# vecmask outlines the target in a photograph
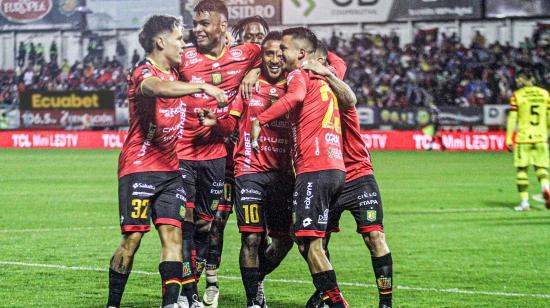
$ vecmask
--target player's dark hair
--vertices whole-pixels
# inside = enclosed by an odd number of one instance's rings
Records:
[[[260,16],[256,15],[257,16],[253,16],[242,19],[235,25],[233,26],[232,31],[232,35],[236,40],[240,41],[244,40],[242,35],[247,25],[251,23],[257,23],[261,24],[267,34],[268,33],[270,32],[269,26],[264,18]]]
[[[317,44],[316,53],[317,54],[326,59],[328,55],[328,49],[326,45],[323,41],[319,40],[318,40]]]
[[[155,46],[154,38],[158,35],[164,32],[170,32],[177,28],[180,28],[182,25],[182,18],[174,16],[166,15],[154,15],[147,19],[139,34],[139,42],[147,54],[153,51]]]
[[[274,40],[282,40],[282,32],[280,31],[271,31],[273,32],[269,32],[262,42],[261,44],[262,48],[263,48],[265,44],[269,41]]]
[[[228,19],[228,9],[224,2],[220,0],[201,0],[194,8],[194,12],[197,13],[216,12]]]
[[[284,29],[282,35],[285,36],[289,35],[295,40],[300,40],[306,44],[302,47],[309,53],[313,53],[316,51],[318,44],[318,40],[315,34],[310,30],[304,27],[296,27],[292,28]]]

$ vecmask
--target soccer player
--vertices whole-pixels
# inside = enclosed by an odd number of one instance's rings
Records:
[[[534,165],[535,173],[539,181],[545,201],[546,208],[550,209],[550,192],[548,176],[549,155],[547,142],[548,134],[547,126],[550,113],[550,97],[548,91],[534,85],[534,79],[528,71],[519,71],[515,82],[521,88],[514,92],[511,99],[511,108],[507,122],[507,128],[506,145],[511,150],[513,146],[514,160],[514,164],[517,169],[516,182],[521,201],[520,205],[514,208],[517,211],[524,211],[529,210],[528,176],[527,172],[529,165]],[[518,123],[516,139],[514,148],[512,137]]]
[[[241,20],[233,27],[232,32],[233,37],[239,42],[247,42],[252,43],[261,44],[268,33],[270,32],[269,27],[265,19],[260,16],[251,16]]]
[[[212,112],[205,110],[202,121],[203,125],[215,126],[226,134],[232,132],[239,121],[239,136],[235,151],[235,202],[239,228],[242,240],[240,258],[241,274],[246,293],[248,307],[266,307],[264,294],[258,294],[262,279],[277,267],[292,247],[292,240],[289,233],[292,221],[292,195],[294,178],[290,158],[290,123],[287,116],[262,127],[262,136],[258,152],[253,154],[250,141],[250,127],[253,120],[286,92],[286,83],[280,47],[282,33],[276,31],[268,34],[262,44],[262,61],[259,92],[253,93],[251,99],[244,99],[239,94],[230,110],[231,117],[217,121]],[[267,230],[273,241],[266,249],[262,244]]]
[[[293,209],[295,218],[293,229],[300,252],[308,264],[316,288],[322,295],[324,302],[331,307],[349,307],[338,287],[335,273],[324,251],[322,240],[325,236],[329,210],[334,205],[345,182],[345,169],[342,152],[340,118],[337,99],[325,79],[303,70],[300,66],[306,61],[314,59],[318,38],[309,30],[302,27],[284,29],[281,45],[286,70],[290,72],[287,78],[287,93],[263,112],[252,122],[251,135],[251,146],[258,150],[258,140],[261,127],[281,117],[290,112],[292,121],[293,157],[297,176],[294,190]]]
[[[219,108],[215,99],[209,95],[197,94],[183,97],[186,104],[183,133],[177,144],[177,154],[187,196],[187,210],[186,221],[183,227],[183,246],[194,245],[196,252],[196,279],[198,279],[204,269],[209,248],[209,233],[211,222],[214,218],[224,186],[226,149],[223,136],[210,127],[201,126],[198,119],[198,111],[208,108],[220,118],[228,117],[228,107]],[[259,66],[260,45],[246,44],[231,47],[226,44],[228,9],[221,0],[202,0],[194,7],[193,28],[196,48],[186,49],[179,69],[182,80],[194,83],[205,83],[217,86],[225,91],[228,104],[233,101],[238,92],[240,84],[245,75],[251,68]],[[204,303],[208,306],[216,307],[219,295],[217,275],[207,277]]]
[[[184,45],[181,28],[181,18],[161,15],[155,15],[148,19],[139,35],[139,40],[147,55],[145,59],[136,65],[128,78],[128,91],[130,114],[130,129],[119,158],[119,205],[122,240],[111,260],[109,274],[109,294],[107,307],[119,307],[124,289],[132,267],[134,256],[138,249],[143,235],[150,230],[151,217],[160,235],[162,247],[159,268],[161,274],[163,293],[163,307],[172,307],[177,301],[183,274],[181,228],[185,207],[185,198],[182,193],[183,185],[178,169],[178,163],[175,153],[175,143],[181,131],[181,116],[184,106],[180,96],[203,92],[216,97],[223,97],[223,91],[211,85],[185,83],[178,81],[177,66],[181,60],[181,53]]]
[[[346,210],[350,211],[356,221],[357,227],[357,232],[361,234],[366,245],[370,251],[372,264],[379,293],[379,308],[392,307],[392,259],[390,251],[385,240],[383,224],[383,211],[381,198],[377,183],[375,179],[370,154],[361,136],[358,116],[355,106],[350,104],[341,108],[343,150],[346,169],[346,183],[335,207],[330,209],[327,230],[335,233],[339,228],[339,221],[342,213]],[[309,61],[303,68],[325,77],[338,98],[347,95],[347,91],[340,86],[346,70],[345,62],[332,53],[328,53],[325,46],[321,44],[317,50],[317,57],[322,63],[326,63],[329,55],[328,63],[336,68],[336,76],[319,62]],[[322,299],[317,291],[310,299],[306,308],[322,307]],[[330,233],[323,239],[328,258],[329,257],[328,248]]]
[[[207,282],[217,282],[217,274],[220,266],[223,247],[224,230],[233,207],[233,190],[235,182],[234,177],[234,171],[233,152],[235,144],[238,138],[238,131],[224,138],[227,152],[224,188],[214,219],[211,224],[211,228],[209,234],[209,249],[205,269]],[[232,35],[236,38],[237,42],[252,43],[260,44],[265,36],[270,31],[266,21],[261,16],[253,16],[239,21],[232,29]],[[210,307],[215,307],[215,299],[216,285],[209,287],[209,291],[205,294],[204,302],[213,303]],[[263,299],[263,282],[258,285],[259,293],[258,298]],[[261,248],[263,251],[267,246],[267,239],[264,237]],[[207,297],[214,297],[210,299]]]

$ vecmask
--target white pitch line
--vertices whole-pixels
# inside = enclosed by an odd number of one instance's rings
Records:
[[[440,289],[436,288],[427,288],[396,285],[394,289],[430,292],[475,295],[502,296],[503,297],[526,297],[550,299],[550,294],[511,293],[503,292],[486,291],[464,290],[456,288],[444,288]],[[102,268],[71,266],[52,264],[43,264],[7,261],[0,261],[0,265],[7,265],[28,267],[51,268],[66,270],[87,271],[104,272],[108,272],[108,269]],[[312,284],[312,281],[280,279],[265,279],[270,282],[283,283]],[[371,284],[344,282],[339,282],[339,285],[347,286],[375,288],[377,286]],[[158,272],[152,272],[133,270],[131,273],[143,275],[158,275]],[[219,275],[220,278],[231,280],[241,280],[241,277]]]
[[[117,229],[120,227],[114,226],[105,226],[103,227],[82,227],[60,228],[47,228],[25,229],[0,229],[0,233],[17,233],[38,232],[42,232],[63,231],[76,231],[87,230],[108,229]]]

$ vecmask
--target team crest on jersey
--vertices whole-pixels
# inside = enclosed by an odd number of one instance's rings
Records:
[[[213,73],[212,76],[212,81],[213,85],[217,85],[222,83],[223,79],[222,78],[222,74],[220,73]]]
[[[367,220],[370,222],[372,222],[376,220],[377,218],[377,211],[375,210],[367,210]]]

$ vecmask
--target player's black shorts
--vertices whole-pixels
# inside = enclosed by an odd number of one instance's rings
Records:
[[[329,212],[329,221],[327,230],[331,232],[335,232],[339,231],[339,222],[342,212],[346,210],[350,211],[356,221],[357,227],[357,232],[364,234],[374,231],[379,231],[383,232],[383,211],[382,202],[378,186],[376,181],[374,175],[368,175],[356,179],[345,184],[344,188],[337,202],[335,207],[331,208]]]
[[[224,189],[225,157],[216,159],[199,161],[189,160],[180,160],[180,170],[186,194],[188,208],[194,208],[194,214],[199,218],[208,221],[212,221],[223,193]]]
[[[181,228],[181,224],[185,216],[185,206],[186,202],[182,179],[178,171],[171,172],[141,172],[129,174],[119,179],[119,203],[120,223],[122,232],[148,232],[151,228],[150,223],[151,217],[155,225],[163,224],[172,225]]]
[[[295,217],[294,226],[294,232],[297,237],[325,237],[329,215],[329,211],[335,204],[345,183],[345,172],[338,170],[325,170],[313,172],[304,173],[297,175],[293,198],[293,209]]]
[[[237,215],[237,219],[240,232],[247,232],[262,233],[268,231],[268,235],[272,237],[278,237],[289,236],[292,222],[292,200],[293,184],[294,180],[292,174],[288,173],[272,172],[259,172],[255,173],[242,175],[235,179],[235,211]]]

